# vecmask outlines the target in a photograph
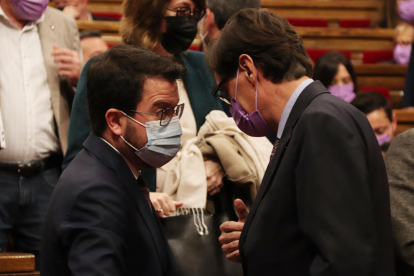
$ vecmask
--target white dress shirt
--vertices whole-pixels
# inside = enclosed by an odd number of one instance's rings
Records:
[[[52,110],[51,95],[47,80],[47,76],[37,24],[44,20],[44,14],[38,21],[29,22],[22,30],[17,26],[5,15],[4,11],[0,7],[0,103],[4,126],[4,132],[7,145],[6,149],[0,151],[0,162],[16,163],[42,159],[47,157],[52,153],[60,151],[60,145],[56,133],[53,111]]]
[[[306,87],[315,81],[312,79],[308,79],[304,81],[295,89],[295,90],[289,99],[289,100],[286,105],[281,116],[280,122],[279,122],[277,134],[277,138],[281,139],[286,124],[290,114],[298,98]]]

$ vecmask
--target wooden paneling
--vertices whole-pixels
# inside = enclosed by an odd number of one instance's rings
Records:
[[[20,253],[9,252],[5,253],[0,253],[0,273],[30,272],[34,272],[35,268],[35,257],[33,254],[25,253]]]
[[[404,109],[400,110],[393,110],[395,113],[397,117],[398,124],[397,128],[396,135],[400,134],[400,133],[410,129],[414,128],[414,111],[412,110],[407,110]]]

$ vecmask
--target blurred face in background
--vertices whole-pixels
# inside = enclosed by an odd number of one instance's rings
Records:
[[[393,113],[391,122],[387,115],[384,108],[379,108],[368,114],[366,116],[372,127],[380,145],[386,142],[390,142],[394,137],[394,133],[397,127],[396,115]]]

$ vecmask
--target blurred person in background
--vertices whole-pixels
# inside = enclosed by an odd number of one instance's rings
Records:
[[[351,102],[355,97],[358,90],[357,80],[354,68],[350,60],[342,53],[335,51],[330,51],[321,56],[317,61],[315,65],[313,78],[320,81],[333,95],[347,102]]]
[[[80,42],[82,49],[84,62],[86,63],[89,59],[104,52],[108,50],[108,46],[106,42],[101,38],[101,32],[97,30],[93,30],[91,31],[82,31],[80,34]]]
[[[397,128],[397,121],[396,114],[392,110],[390,102],[382,95],[376,92],[365,92],[357,95],[351,103],[353,105],[359,110],[365,114],[372,127],[382,151],[383,155],[384,155],[388,148],[391,141],[394,139],[395,135],[394,134]]]
[[[94,20],[92,15],[88,10],[87,8],[88,0],[54,0],[55,6],[58,9],[62,11],[76,20],[90,21]]]
[[[0,251],[5,252],[7,244],[7,237],[10,232],[13,240],[14,251],[35,253],[36,267],[38,270],[42,223],[52,193],[61,171],[62,155],[66,152],[71,104],[81,69],[81,50],[76,22],[68,16],[53,8],[47,7],[49,0],[0,0],[0,83],[1,109],[4,126],[4,133],[7,147],[0,152]]]
[[[210,95],[215,86],[214,78],[205,63],[204,53],[188,50],[197,33],[197,23],[205,14],[206,5],[205,0],[125,0],[123,4],[124,16],[121,23],[121,33],[124,43],[136,45],[149,49],[157,53],[171,58],[185,65],[186,69],[183,79],[177,82],[179,90],[180,100],[186,106],[181,121],[183,132],[181,139],[183,145],[188,140],[196,136],[198,131],[205,121],[205,117],[213,110],[222,110],[222,105],[218,100]],[[91,131],[87,114],[86,91],[87,72],[90,61],[85,66],[81,76],[74,101],[69,130],[69,141],[68,152],[65,157],[63,167],[67,167],[68,165],[82,148],[83,143]],[[171,214],[180,203],[174,202],[164,193],[156,192],[164,182],[168,168],[164,166],[158,169],[152,168],[142,170],[142,175],[148,184],[151,192],[151,199],[160,217]],[[223,171],[220,164],[213,160],[204,160],[209,190],[213,194],[217,193],[223,186]]]
[[[251,8],[260,9],[261,5],[261,0],[207,0],[207,7],[205,16],[200,20],[199,25],[199,35],[202,41],[203,46],[203,50],[205,53],[208,49],[208,45],[212,39],[219,37],[223,28],[230,17],[237,12],[245,8]]]
[[[405,23],[400,23],[395,29],[395,37],[394,35],[395,46],[393,51],[394,63],[399,64],[405,65],[409,63],[411,53],[412,49],[412,44],[414,40],[414,29],[412,25]]]

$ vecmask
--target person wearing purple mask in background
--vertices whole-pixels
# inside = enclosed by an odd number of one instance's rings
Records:
[[[321,56],[317,61],[315,65],[313,78],[316,80],[320,80],[325,87],[335,96],[347,102],[351,102],[355,97],[358,90],[357,80],[353,65],[352,65],[350,60],[342,53],[335,51],[330,51]]]
[[[76,22],[55,9],[47,7],[49,0],[0,0],[0,97],[5,139],[8,146],[0,152],[0,252],[6,251],[9,233],[13,240],[13,251],[35,253],[36,269],[38,269],[41,240],[41,229],[45,213],[52,193],[61,171],[62,155],[66,152],[67,143],[70,108],[81,69],[81,50]]]
[[[353,105],[359,110],[365,114],[372,127],[382,151],[384,156],[387,150],[390,143],[395,137],[394,133],[397,127],[397,121],[396,114],[392,110],[390,102],[382,95],[378,93],[374,92],[359,93],[351,103]]]
[[[410,57],[412,49],[412,44],[414,40],[414,27],[407,23],[400,23],[395,29],[395,35],[394,39],[396,44],[394,48],[393,55],[395,63],[400,64],[404,64],[402,65],[408,64]]]

